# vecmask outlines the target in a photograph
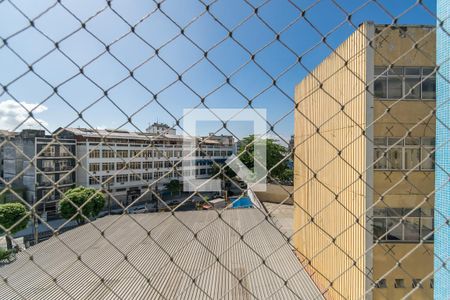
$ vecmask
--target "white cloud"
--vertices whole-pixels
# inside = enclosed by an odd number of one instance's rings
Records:
[[[47,106],[41,105],[34,109],[38,105],[34,103],[29,103],[21,101],[20,104],[13,100],[7,100],[0,102],[0,129],[9,130],[14,130],[20,123],[25,122],[18,129],[36,128],[43,129],[36,120],[40,122],[43,125],[47,127],[48,123],[39,118],[38,119],[36,115],[45,111],[49,108],[45,107]],[[33,115],[35,119],[31,118],[28,111],[31,111],[33,108]]]

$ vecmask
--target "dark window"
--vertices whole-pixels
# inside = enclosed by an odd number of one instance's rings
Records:
[[[381,98],[387,98],[387,80],[385,77],[381,77],[381,78],[376,79],[374,83],[374,93],[376,97]]]
[[[422,83],[422,98],[425,99],[435,99],[436,97],[436,81],[435,77],[429,77],[431,78],[424,79]]]
[[[420,82],[421,84],[421,79],[419,78],[405,78],[404,82],[405,86],[405,98],[408,99],[420,99],[421,95],[420,91],[421,87]]]
[[[391,241],[402,240],[403,232],[402,224],[400,218],[387,218],[387,234],[386,239]]]
[[[423,286],[421,282],[421,279],[417,278],[416,278],[412,280],[412,288],[417,288],[415,287],[423,288]]]
[[[387,283],[386,279],[381,279],[376,283],[376,287],[379,288],[387,288]]]
[[[404,226],[404,238],[402,238],[406,241],[416,241],[420,240],[420,218],[416,217],[410,218],[409,217],[405,219]]]
[[[405,67],[404,70],[404,74],[407,75],[417,75],[417,76],[421,75],[421,69],[418,67]]]
[[[386,219],[384,218],[374,218],[373,223],[373,229],[374,239],[386,240],[385,232],[386,234]]]
[[[402,97],[402,91],[403,93],[402,86],[402,80],[403,79],[394,77],[395,78],[389,78],[388,87],[388,98],[393,99]]]
[[[405,284],[404,279],[395,279],[395,282],[394,287],[397,288],[405,288]]]

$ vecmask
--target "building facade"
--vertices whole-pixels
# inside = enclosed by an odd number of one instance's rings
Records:
[[[68,139],[63,136],[56,138],[45,134],[45,131],[41,130],[25,129],[9,138],[9,142],[3,145],[3,178],[7,181],[12,183],[12,187],[25,190],[24,200],[31,204],[36,204],[37,212],[44,218],[56,218],[57,204],[65,191],[75,186],[76,156],[76,141],[73,139]]]
[[[295,190],[294,242],[299,254],[308,264],[312,276],[330,299],[399,299],[407,295],[412,299],[427,299],[433,296],[433,248],[435,115],[435,28],[430,26],[392,26],[364,23],[308,76],[296,88],[296,100],[298,107],[295,118]]]
[[[184,176],[194,175],[199,178],[207,178],[211,176],[213,162],[223,163],[232,152],[233,143],[231,137],[209,137],[200,138],[197,142],[201,143],[197,152],[191,160],[182,165],[183,153],[183,135],[165,134],[156,130],[149,130],[148,134],[118,130],[98,130],[78,128],[67,128],[62,131],[71,135],[77,142],[77,160],[81,163],[77,169],[77,184],[94,188],[108,188],[114,201],[127,205],[135,201],[147,201],[151,199],[153,193],[164,190],[165,184],[172,180],[182,181]]]
[[[232,136],[218,136],[212,135],[192,139],[198,146],[197,151],[182,164],[183,158],[187,156],[183,151],[183,142],[187,140],[181,135],[166,133],[168,128],[162,124],[156,124],[158,128],[149,128],[146,133],[117,130],[102,130],[82,128],[59,128],[51,136],[40,130],[24,130],[10,138],[11,143],[4,143],[2,147],[2,176],[7,182],[15,178],[12,186],[26,190],[25,200],[31,204],[37,203],[38,213],[47,218],[57,218],[58,202],[67,190],[76,186],[83,186],[107,191],[108,202],[113,207],[151,201],[156,193],[160,196],[165,189],[165,185],[172,180],[183,181],[183,177],[193,176],[204,179],[212,176],[214,163],[221,164],[233,153],[234,145]]]

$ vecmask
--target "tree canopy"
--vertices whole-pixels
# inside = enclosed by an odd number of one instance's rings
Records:
[[[266,144],[266,164],[267,170],[271,170],[270,175],[275,178],[285,180],[285,176],[289,174],[285,171],[288,167],[287,165],[287,161],[285,158],[287,154],[287,149],[272,139],[268,138],[268,139],[263,140]],[[254,170],[254,146],[255,136],[251,135],[246,137],[241,140],[241,144],[238,155],[240,159],[249,169]],[[258,156],[256,159],[260,159]]]
[[[86,221],[84,217],[91,218],[96,217],[103,208],[105,204],[105,198],[103,193],[98,192],[94,189],[82,187],[81,186],[69,190],[64,194],[64,198],[60,201],[59,208],[60,213],[63,218],[69,219],[76,215],[75,219],[78,224],[82,224]],[[78,208],[82,206],[85,202],[86,203],[83,207],[80,214],[78,214]]]
[[[29,216],[27,216],[27,209],[23,204],[19,203],[7,203],[5,204],[0,204],[0,223],[5,229],[9,229],[12,234],[13,234],[21,230],[25,229],[28,224]],[[8,249],[12,249],[12,243],[9,237],[6,237],[7,245]],[[4,233],[2,229],[0,227],[0,233]]]
[[[177,194],[181,192],[182,186],[182,185],[179,180],[174,179],[164,185],[166,190],[170,192],[172,194]]]

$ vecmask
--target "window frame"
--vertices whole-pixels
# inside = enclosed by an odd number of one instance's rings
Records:
[[[391,141],[399,138],[393,137],[386,138],[380,137],[374,137],[373,156],[373,166],[374,170],[383,171],[410,171],[408,170],[426,172],[435,170],[435,166],[434,151],[428,158],[429,153],[435,150],[435,139],[430,137],[413,137],[420,142],[417,144],[407,144],[404,137],[400,142],[394,146],[395,142]],[[419,164],[413,169],[405,167],[409,164],[406,160],[406,150],[419,150],[419,158],[420,156]],[[401,148],[401,168],[395,168],[391,167],[391,163],[389,155],[392,151]],[[426,167],[427,160],[431,160],[431,168]],[[380,154],[384,154],[385,154],[382,159]],[[379,153],[376,152],[380,150],[384,150]],[[380,143],[384,140],[384,144]],[[428,143],[424,142],[428,140]]]
[[[391,68],[383,66],[375,66],[374,69],[373,92],[374,97],[380,100],[393,100],[395,101],[400,99],[410,101],[436,101],[436,68],[431,66],[400,66]],[[401,96],[390,96],[390,92],[389,88],[390,84],[390,78],[395,78],[400,80],[401,84]],[[418,92],[419,94],[417,98],[413,97],[409,97],[410,93],[406,86],[406,81],[409,79],[418,79],[418,83],[414,85],[413,89],[418,88]],[[434,97],[424,97],[424,82],[428,81],[430,80],[434,81]],[[385,88],[380,95],[374,85],[378,82],[384,82]],[[408,69],[413,69],[415,68],[419,70],[414,74],[406,74]],[[401,71],[396,73],[395,70]],[[429,70],[426,73],[425,70]]]
[[[430,232],[434,232],[434,210],[431,209],[429,214],[424,213],[424,208],[374,208],[374,215],[372,218],[373,240],[379,243],[418,243],[416,242],[430,243],[434,243],[434,236],[432,233],[427,239],[426,237]],[[410,219],[418,219],[418,233],[418,239],[405,239],[407,224],[415,224],[407,221]],[[424,235],[423,226],[423,220],[431,221],[432,226],[430,231],[428,231]],[[392,232],[400,229],[401,233],[401,239],[390,239],[389,236]],[[375,223],[382,224],[385,232],[380,234],[375,234]],[[393,222],[390,227],[388,222],[392,222]],[[394,226],[396,229],[391,230]],[[410,212],[413,209],[415,211]]]

